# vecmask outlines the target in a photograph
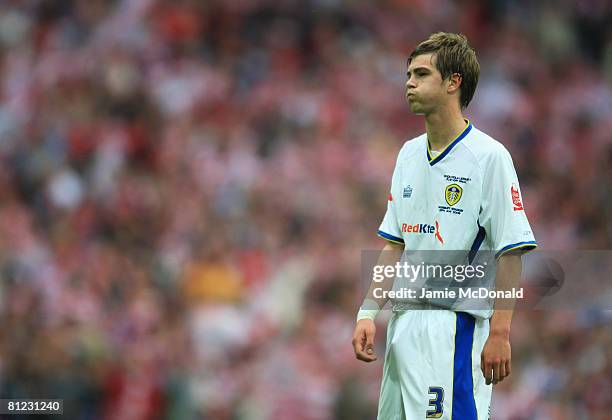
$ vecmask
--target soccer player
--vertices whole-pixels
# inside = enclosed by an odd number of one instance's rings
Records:
[[[378,232],[387,242],[378,263],[393,264],[407,251],[429,251],[441,256],[448,250],[464,250],[478,253],[491,252],[495,262],[489,286],[495,291],[508,291],[518,286],[522,269],[521,254],[537,246],[524,211],[518,180],[510,154],[503,145],[475,127],[462,113],[473,97],[479,77],[480,67],[475,52],[462,34],[435,33],[417,46],[408,59],[406,98],[412,112],[425,117],[426,133],[406,142],[400,150],[392,178],[387,210]],[[485,310],[477,310],[468,305],[463,309],[439,306],[419,300],[397,301],[391,298],[393,313],[389,321],[378,414],[378,420],[406,420],[432,418],[455,420],[484,420],[489,416],[492,387],[511,373],[511,351],[509,336],[514,300],[502,307],[499,299]],[[387,282],[372,284],[358,314],[353,340],[356,357],[365,362],[378,360],[373,348],[375,332],[374,318],[388,300],[372,292],[377,287],[391,288]]]

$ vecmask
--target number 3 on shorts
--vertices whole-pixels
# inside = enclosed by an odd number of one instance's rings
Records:
[[[426,411],[426,418],[439,418],[443,415],[443,411],[444,391],[442,387],[429,387],[429,394],[435,397],[429,400],[429,405],[434,409]]]

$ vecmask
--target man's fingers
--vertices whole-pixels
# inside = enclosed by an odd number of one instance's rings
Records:
[[[485,365],[484,354],[481,354],[481,370],[484,378],[485,378],[486,381],[486,377],[487,378]]]
[[[365,331],[366,340],[365,347],[366,351],[368,349],[373,349],[374,345],[374,332],[372,331]]]
[[[487,360],[484,356],[481,359],[481,370],[485,379],[487,385],[491,384],[496,384],[500,382],[505,378],[510,375],[511,371],[511,364],[510,360],[504,361],[499,361],[495,360],[491,361]]]
[[[500,377],[499,378],[499,382],[503,381],[506,376],[506,365],[505,361],[502,361],[499,365],[499,373]]]
[[[484,378],[487,385],[499,383],[510,374],[511,368],[510,362],[511,358],[511,351],[510,344],[507,338],[502,337],[490,336],[487,340],[481,354],[481,366]]]
[[[356,331],[352,341],[353,347],[356,354],[360,351],[362,351],[365,340],[364,332],[362,331],[356,332],[358,331]]]
[[[367,348],[367,339],[365,330],[360,330],[362,331],[357,332],[353,338],[353,346],[355,354],[357,359],[366,362],[371,362],[377,360],[377,357],[373,350],[373,345],[371,348]]]
[[[485,356],[481,356],[481,366],[484,378],[487,385],[491,384],[492,382],[492,364]]]
[[[365,351],[366,350],[367,338],[367,337],[365,330],[361,339],[361,350]]]
[[[500,380],[500,362],[498,361],[494,361],[492,366],[493,370],[493,384],[497,384]]]
[[[484,374],[486,384],[489,385],[493,383],[494,381],[494,366],[492,362],[485,360],[484,366],[484,370],[483,374]]]
[[[356,355],[357,359],[366,362],[371,362],[377,360],[377,356],[376,355],[372,349],[369,349],[365,351],[361,351],[356,352]]]
[[[372,362],[377,360],[377,357],[375,356],[362,355],[358,355],[357,358],[359,360],[366,362]]]
[[[374,334],[367,331],[365,331],[364,336],[362,340],[362,344],[360,354],[364,356],[362,360],[368,362],[373,361],[377,359],[377,357],[374,351],[374,341],[373,343]]]
[[[365,351],[366,355],[366,358],[368,362],[377,360],[377,356],[374,351],[374,350],[369,348]]]
[[[504,379],[510,375],[511,369],[511,365],[510,360],[506,360],[508,361],[502,361],[500,364],[500,377],[499,382],[503,381]]]

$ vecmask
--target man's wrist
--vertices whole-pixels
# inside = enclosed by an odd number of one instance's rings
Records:
[[[509,338],[510,334],[510,328],[492,328],[489,333],[489,336],[504,338]]]
[[[501,310],[497,309],[493,314],[490,321],[490,326],[489,335],[499,337],[509,338],[510,332],[510,328],[512,319],[513,311],[507,310]]]
[[[357,322],[361,320],[366,319],[374,321],[380,310],[359,310],[358,314],[357,315]]]
[[[357,315],[357,321],[364,319],[368,319],[374,321],[376,317],[380,311],[380,307],[374,300],[370,299],[365,299]]]

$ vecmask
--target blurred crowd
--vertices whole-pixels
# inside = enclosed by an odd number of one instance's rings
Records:
[[[482,70],[479,86],[466,114],[477,127],[503,142],[512,154],[521,182],[527,213],[541,248],[549,250],[609,250],[612,240],[612,3],[605,0],[562,1],[332,0],[4,0],[0,3],[0,397],[64,398],[64,415],[71,419],[271,419],[278,420],[371,419],[375,416],[383,361],[368,365],[355,361],[350,340],[363,289],[358,285],[361,251],[384,246],[376,231],[384,214],[391,174],[401,144],[424,131],[423,118],[411,115],[404,101],[406,58],[415,45],[437,29],[465,33],[478,53]],[[569,308],[565,311],[519,311],[513,324],[513,374],[494,391],[492,415],[497,420],[608,419],[612,408],[612,316],[599,308]],[[377,340],[380,349],[384,344],[385,319],[382,315]]]

